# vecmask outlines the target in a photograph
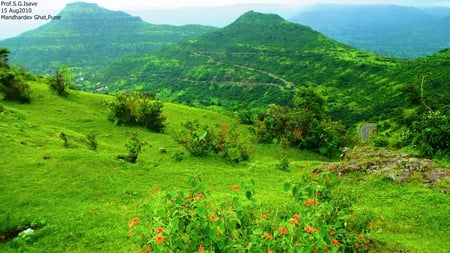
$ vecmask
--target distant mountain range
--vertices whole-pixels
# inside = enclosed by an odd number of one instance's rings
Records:
[[[413,58],[427,56],[445,48],[450,47],[450,8],[431,7],[422,9],[411,7],[407,7],[392,5],[342,5],[326,4],[318,5],[305,10],[288,20],[309,26],[318,31],[340,42],[362,49],[386,55],[408,58]]]
[[[98,6],[98,4],[77,2],[68,5],[58,14],[63,19],[53,21],[35,29],[22,34],[16,37],[0,41],[0,47],[6,47],[11,51],[10,62],[20,64],[31,71],[42,73],[50,73],[61,64],[65,64],[75,68],[79,71],[91,73],[119,57],[131,54],[138,54],[147,53],[157,48],[194,38],[217,28],[197,25],[176,26],[166,25],[154,25],[143,21],[138,17],[134,17],[124,12],[118,11],[111,11]]]

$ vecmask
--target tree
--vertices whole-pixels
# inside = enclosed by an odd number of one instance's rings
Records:
[[[10,51],[8,49],[4,48],[0,48],[0,67],[3,68],[9,68],[8,61],[8,56],[10,53]]]
[[[73,77],[72,72],[70,68],[64,65],[61,65],[55,72],[55,76],[54,76],[49,79],[49,85],[51,89],[61,96],[68,96],[69,94],[69,89],[70,89],[72,85],[72,81]]]
[[[301,87],[296,90],[293,100],[293,102],[295,109],[310,113],[314,118],[319,119],[323,119],[325,116],[325,101],[323,97],[317,92],[311,88]]]

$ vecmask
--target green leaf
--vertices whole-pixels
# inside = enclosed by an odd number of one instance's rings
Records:
[[[291,189],[291,184],[289,183],[285,183],[283,187],[284,191],[287,192]]]
[[[253,195],[252,191],[246,191],[246,198],[249,200],[251,200]]]

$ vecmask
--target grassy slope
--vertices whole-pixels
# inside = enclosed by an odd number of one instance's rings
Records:
[[[305,152],[290,150],[290,158],[294,168],[289,174],[275,169],[279,150],[273,146],[255,146],[255,155],[250,162],[242,164],[230,164],[214,158],[208,159],[193,158],[185,154],[179,163],[170,157],[175,153],[183,150],[166,134],[154,134],[142,129],[116,126],[106,120],[108,109],[103,102],[111,100],[111,97],[74,91],[68,98],[61,98],[51,94],[46,86],[37,83],[32,84],[33,102],[29,105],[2,102],[6,110],[0,113],[0,229],[11,228],[35,222],[44,224],[43,228],[37,231],[31,241],[0,243],[0,252],[104,252],[126,252],[137,247],[127,241],[127,220],[140,214],[139,204],[156,187],[167,190],[186,189],[188,176],[198,175],[217,192],[217,198],[224,197],[232,185],[237,184],[246,179],[256,179],[256,197],[265,201],[270,201],[273,206],[283,200],[282,186],[284,182],[292,180],[301,168],[312,168],[323,161],[321,157]],[[358,210],[371,209],[375,214],[373,238],[389,242],[386,247],[407,249],[413,252],[435,252],[450,247],[448,224],[449,197],[438,192],[413,185],[399,186],[392,183],[374,179],[358,181],[357,177],[348,179],[348,184],[344,183],[351,193],[359,196]],[[233,120],[219,113],[166,103],[164,112],[168,119],[169,129],[176,129],[182,121],[197,119],[205,123],[228,122]],[[140,138],[150,143],[152,147],[146,147],[137,164],[130,164],[114,159],[119,154],[126,154],[125,144],[130,133],[138,130]],[[89,132],[94,132],[99,143],[97,153],[88,149],[84,139]],[[73,147],[65,149],[59,135],[62,131],[67,134]],[[159,153],[160,146],[168,149],[166,154]]]

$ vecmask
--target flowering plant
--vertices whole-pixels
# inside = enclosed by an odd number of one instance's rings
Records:
[[[188,192],[164,193],[159,190],[153,192],[148,202],[143,205],[146,211],[145,217],[131,219],[129,223],[129,235],[140,244],[141,251],[152,252],[354,252],[361,251],[367,242],[365,235],[368,223],[366,219],[358,220],[350,207],[351,202],[342,197],[334,198],[340,194],[334,194],[331,189],[335,183],[335,175],[328,173],[319,174],[304,174],[298,183],[286,183],[284,189],[290,192],[291,199],[287,201],[285,205],[278,208],[266,207],[254,198],[254,181],[245,181],[238,185],[231,186],[228,201],[220,202],[210,200],[211,194],[198,178],[191,178],[192,189]]]

